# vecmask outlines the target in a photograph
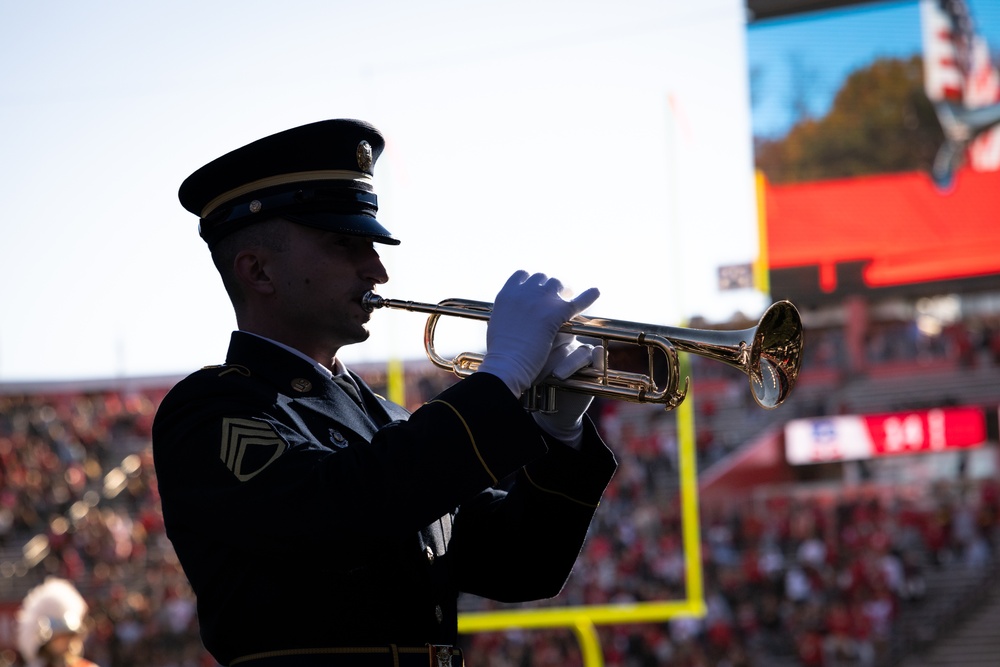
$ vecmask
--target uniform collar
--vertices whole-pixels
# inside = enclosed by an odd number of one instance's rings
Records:
[[[278,341],[252,332],[241,331],[233,333],[241,333],[258,338],[281,348],[309,363],[313,364],[317,372],[331,379],[334,374],[340,374],[346,373],[346,368],[339,360],[335,360],[335,367],[336,373],[327,368],[304,353],[292,347]]]
[[[241,331],[233,331],[225,364],[244,369],[247,375],[264,379],[284,393],[302,396],[325,394],[331,384],[329,371],[313,360],[287,346],[257,335]]]
[[[332,401],[338,417],[344,425],[358,433],[370,436],[377,430],[375,423],[333,382],[331,372],[300,352],[269,339],[242,331],[233,331],[226,361],[228,366],[239,367],[245,375],[261,378],[283,394],[306,404],[315,404],[320,411],[325,401]],[[387,422],[392,418],[377,401],[365,401],[370,409],[378,409],[378,421]],[[361,395],[371,394],[371,390],[365,385]]]

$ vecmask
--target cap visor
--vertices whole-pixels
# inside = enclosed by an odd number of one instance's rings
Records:
[[[393,238],[390,232],[386,229],[373,217],[365,215],[346,215],[327,213],[298,213],[292,214],[284,213],[279,216],[295,223],[323,230],[348,235],[370,237],[376,242],[391,245],[400,245],[400,240]]]

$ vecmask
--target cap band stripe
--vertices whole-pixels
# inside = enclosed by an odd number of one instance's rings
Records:
[[[298,182],[322,180],[347,180],[370,184],[373,180],[371,176],[362,172],[346,170],[317,170],[276,175],[251,182],[217,196],[206,204],[201,213],[201,217],[204,218],[211,214],[218,206],[240,196],[258,190]]]

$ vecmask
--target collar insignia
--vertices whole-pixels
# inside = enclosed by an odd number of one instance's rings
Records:
[[[331,427],[329,430],[330,443],[339,448],[345,448],[348,444],[347,438],[341,433],[337,430]]]

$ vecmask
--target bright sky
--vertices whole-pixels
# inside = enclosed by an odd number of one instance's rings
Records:
[[[697,314],[719,322],[738,311],[757,316],[768,299],[750,290],[718,293],[715,274],[718,266],[750,262],[758,254],[743,0],[622,0],[618,2],[526,0],[480,3],[446,0],[338,3],[313,0],[141,3],[119,0],[91,3],[64,1],[43,3],[0,2],[0,196],[3,204],[0,258],[0,381],[179,375],[223,359],[235,318],[192,217],[176,202],[177,187],[190,172],[225,152],[278,130],[330,117],[360,117],[380,127],[389,144],[374,172],[382,221],[404,244],[381,252],[392,280],[380,290],[387,297],[434,302],[451,296],[490,301],[514,269],[554,274],[576,292],[595,285],[603,292],[590,314],[670,325]],[[341,351],[346,362],[423,358],[422,315],[384,311],[374,314],[370,341]]]
[[[671,325],[688,312],[724,318],[739,309],[761,308],[762,299],[752,293],[714,294],[716,265],[751,261],[756,251],[742,5],[739,0],[584,2],[506,1],[486,4],[452,0],[339,3],[298,0],[268,2],[75,3],[0,3],[0,155],[0,198],[4,203],[0,280],[0,381],[179,374],[222,360],[235,319],[192,217],[176,202],[177,187],[191,171],[228,150],[287,127],[331,117],[362,117],[383,130],[389,147],[375,169],[381,220],[404,244],[382,252],[392,279],[381,291],[391,297],[435,302],[453,296],[491,301],[510,273],[519,268],[553,274],[576,291],[597,285],[603,294],[591,314]],[[385,311],[375,314],[370,342],[342,350],[345,361],[423,358],[421,315]]]

